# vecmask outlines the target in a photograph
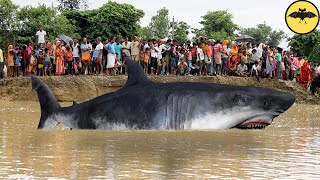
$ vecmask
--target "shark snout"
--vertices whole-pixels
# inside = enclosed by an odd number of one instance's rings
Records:
[[[285,92],[281,93],[274,99],[275,101],[275,110],[280,113],[284,113],[287,110],[293,105],[296,100],[296,97],[292,95],[289,93],[283,93]]]

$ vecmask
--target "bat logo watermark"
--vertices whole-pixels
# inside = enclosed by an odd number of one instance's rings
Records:
[[[319,23],[319,13],[318,9],[313,3],[306,0],[298,0],[300,1],[296,1],[289,6],[286,12],[285,18],[287,26],[289,27],[289,29],[295,33],[300,34],[307,34],[315,30]]]

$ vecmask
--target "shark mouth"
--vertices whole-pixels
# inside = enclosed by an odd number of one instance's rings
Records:
[[[234,127],[236,128],[241,129],[263,129],[265,128],[272,123],[273,119],[272,117],[268,116],[259,116],[249,119],[246,120],[240,124]]]

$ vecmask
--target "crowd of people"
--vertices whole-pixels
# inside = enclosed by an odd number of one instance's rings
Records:
[[[262,43],[258,45],[249,43],[244,43],[215,40],[202,37],[197,38],[194,42],[189,41],[185,42],[179,42],[169,39],[150,39],[146,40],[135,37],[130,41],[127,36],[123,39],[117,38],[103,39],[99,37],[91,41],[85,37],[79,41],[75,39],[71,39],[66,42],[62,39],[57,38],[52,42],[46,40],[46,33],[40,26],[36,36],[36,43],[30,43],[27,45],[9,45],[6,53],[0,50],[0,77],[14,77],[34,75],[42,76],[65,75],[107,75],[126,74],[123,61],[126,56],[140,63],[146,74],[157,75],[220,76],[231,76],[252,77],[259,81],[262,78],[270,78],[286,80],[295,80],[307,88],[313,82],[319,81],[320,69],[320,64],[307,61],[302,54],[297,54],[291,51],[285,51],[281,48],[268,46]],[[319,82],[314,84],[319,87]]]

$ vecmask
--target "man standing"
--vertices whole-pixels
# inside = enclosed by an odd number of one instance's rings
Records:
[[[107,73],[108,75],[110,69],[110,72],[113,76],[114,72],[113,69],[115,65],[116,52],[115,51],[115,45],[114,43],[115,41],[113,37],[107,45],[108,53],[107,69]]]
[[[36,41],[40,46],[41,48],[41,45],[45,45],[46,39],[46,32],[43,30],[41,25],[40,24],[37,32],[36,35]]]
[[[94,64],[96,65],[97,69],[97,72],[99,72],[101,76],[103,73],[102,61],[103,49],[103,45],[101,41],[101,39],[99,36],[96,40],[97,45],[94,50],[92,59]],[[99,67],[100,69],[99,71],[98,69]]]
[[[125,57],[130,57],[131,55],[130,51],[131,49],[131,42],[128,41],[128,37],[125,37],[125,43],[124,41],[122,45],[123,47],[123,52]]]
[[[90,50],[88,45],[87,42],[87,38],[83,38],[83,41],[81,45],[81,58],[83,66],[82,65],[83,69],[82,70],[84,74],[91,74],[92,72],[90,66],[90,58],[91,58],[89,50]]]
[[[140,59],[139,55],[140,51],[140,42],[137,37],[134,37],[134,39],[132,43],[131,44],[131,56],[132,60],[137,61],[141,60]]]

